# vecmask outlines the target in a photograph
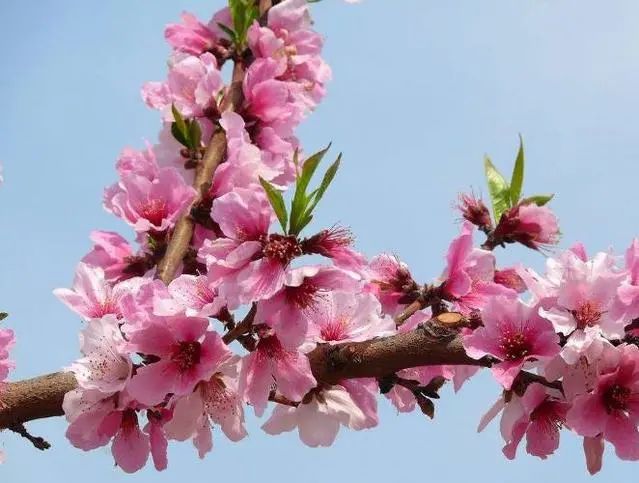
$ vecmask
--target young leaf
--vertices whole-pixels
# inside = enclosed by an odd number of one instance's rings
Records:
[[[176,105],[172,104],[172,113],[174,118],[174,122],[179,130],[183,133],[187,133],[187,127],[185,122],[181,114],[175,106]]]
[[[184,132],[180,131],[180,130],[177,125],[177,123],[173,123],[171,126],[171,132],[173,136],[179,143],[188,148],[190,147],[190,142],[188,136],[185,136]]]
[[[299,223],[298,231],[297,235],[298,234],[312,221],[313,217],[311,213],[308,213],[304,214],[300,222]],[[291,233],[289,234],[293,234],[295,233]]]
[[[223,24],[218,22],[217,24],[220,29],[227,34],[233,43],[237,43],[237,36],[234,30],[227,26]]]
[[[549,194],[545,195],[534,195],[521,200],[521,202],[525,204],[528,203],[534,203],[538,206],[543,206],[553,199],[554,195],[555,194]]]
[[[193,119],[189,124],[188,130],[189,134],[190,148],[194,149],[198,149],[201,144],[201,138],[202,134],[200,126],[197,120]]]
[[[270,203],[273,208],[284,233],[287,233],[287,226],[288,216],[282,193],[276,189],[273,185],[261,177],[259,179],[262,186],[266,193]]]
[[[338,171],[341,160],[342,154],[340,153],[335,161],[327,170],[318,189],[314,193],[312,197],[313,198],[310,204],[307,209],[307,212],[310,214],[314,209],[317,204],[321,199]],[[309,195],[309,200],[311,197]]]
[[[173,105],[171,106],[172,112],[174,119],[174,121],[171,126],[171,132],[175,139],[183,145],[188,148],[190,147],[189,136],[189,129],[186,122],[176,107]]]
[[[487,181],[493,208],[493,213],[496,223],[498,223],[502,214],[511,207],[510,192],[508,184],[504,178],[495,167],[488,156],[486,156],[484,161],[485,169],[485,174]]]
[[[309,183],[319,164],[331,145],[329,144],[326,148],[310,156],[303,164],[301,172],[298,176],[296,182],[296,187],[291,207],[290,222],[290,227],[289,232],[296,235],[300,233],[302,228],[301,223],[303,220],[303,215],[307,210],[307,205],[310,198],[305,194]]]
[[[524,177],[524,150],[523,139],[520,134],[520,144],[518,152],[512,174],[510,185],[510,193],[511,205],[515,205],[519,200],[521,195]]]

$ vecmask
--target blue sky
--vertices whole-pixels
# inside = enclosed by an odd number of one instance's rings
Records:
[[[313,7],[317,28],[327,36],[326,56],[335,71],[327,99],[299,131],[308,152],[331,142],[345,154],[341,172],[318,211],[314,226],[349,225],[358,236],[358,247],[369,255],[390,250],[403,258],[423,282],[439,275],[446,246],[458,229],[451,206],[459,190],[483,190],[481,159],[489,152],[497,165],[509,171],[521,132],[525,138],[528,159],[527,192],[557,192],[553,205],[560,217],[565,246],[582,239],[592,252],[613,246],[622,251],[637,232],[636,187],[639,174],[639,96],[639,38],[636,33],[639,4],[633,0],[496,0],[441,2],[431,0],[369,1],[353,6],[337,0],[326,0]],[[0,153],[7,181],[0,191],[1,251],[0,309],[8,311],[18,337],[16,379],[62,368],[77,356],[79,321],[51,295],[52,288],[69,285],[75,264],[89,248],[88,232],[96,228],[128,231],[124,225],[101,210],[102,188],[114,180],[114,162],[121,147],[155,139],[160,119],[140,102],[139,89],[144,81],[163,79],[168,49],[162,38],[163,27],[185,9],[206,18],[224,2],[217,0],[150,1],[13,0],[1,2]],[[488,376],[480,376],[456,395],[444,391],[434,422],[418,414],[399,415],[381,400],[381,426],[366,432],[342,432],[333,448],[316,450],[304,447],[293,433],[274,438],[261,433],[258,423],[249,417],[250,437],[234,445],[216,433],[214,452],[201,462],[189,444],[171,445],[169,469],[160,475],[149,469],[130,477],[113,468],[108,448],[83,455],[66,443],[62,418],[30,424],[32,431],[49,439],[54,448],[41,455],[13,434],[1,434],[0,443],[8,453],[8,463],[0,468],[0,482],[173,482],[177,479],[202,480],[336,482],[407,480],[495,482],[570,481],[629,481],[637,470],[608,453],[601,476],[587,477],[579,439],[565,433],[558,454],[544,462],[524,455],[512,463],[503,458],[496,428],[479,435],[474,432],[479,417],[499,393]],[[544,262],[540,255],[515,248],[499,255],[502,265],[519,259],[538,267]]]

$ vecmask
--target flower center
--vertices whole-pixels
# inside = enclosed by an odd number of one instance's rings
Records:
[[[218,296],[217,289],[211,289],[205,279],[198,279],[196,285],[196,293],[198,297],[202,304],[206,304],[211,302]]]
[[[573,316],[577,322],[578,328],[582,330],[587,327],[596,325],[601,318],[602,312],[598,303],[589,301],[586,301],[580,305],[578,309],[572,311]]]
[[[523,332],[508,331],[503,334],[499,341],[499,346],[505,355],[505,359],[510,361],[523,359],[531,353],[531,346],[527,336]]]
[[[264,257],[281,262],[283,265],[287,265],[292,260],[297,257],[302,255],[302,251],[299,242],[295,236],[287,236],[276,234],[270,234],[263,242],[262,253]]]
[[[128,409],[123,412],[121,423],[121,429],[125,434],[134,430],[138,427],[138,420],[136,412],[132,409]]]
[[[276,336],[270,335],[260,339],[258,346],[258,355],[266,357],[270,359],[278,359],[284,356],[285,352],[279,340]]]
[[[187,371],[199,363],[201,358],[201,344],[197,341],[181,341],[175,347],[171,359],[172,362],[176,364],[181,372]]]
[[[342,318],[330,323],[323,325],[320,331],[320,335],[324,341],[339,341],[347,338],[347,321]]]
[[[603,394],[603,403],[609,413],[616,410],[621,411],[626,410],[631,395],[631,391],[629,388],[616,384],[609,387]]]
[[[563,412],[561,405],[557,402],[550,399],[546,399],[538,406],[533,410],[530,416],[531,421],[538,421],[542,423],[547,430],[555,429],[560,430],[565,422],[565,409]]]
[[[318,295],[319,287],[307,279],[305,279],[300,286],[294,287],[285,287],[285,297],[288,304],[291,304],[300,309],[306,309],[314,305],[319,297]]]
[[[147,220],[153,225],[157,227],[161,226],[162,222],[167,216],[167,212],[166,201],[159,199],[148,200],[150,201],[143,205],[140,211],[141,217]]]

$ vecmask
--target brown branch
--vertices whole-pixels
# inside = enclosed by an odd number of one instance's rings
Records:
[[[433,324],[427,324],[411,332],[357,343],[347,343],[333,346],[324,344],[319,346],[308,355],[313,373],[319,382],[334,383],[344,379],[362,377],[382,377],[406,368],[428,365],[448,364],[453,365],[489,365],[488,361],[471,359],[466,354],[454,329]],[[56,373],[28,380],[7,384],[0,396],[2,403],[0,410],[0,428],[5,428],[37,419],[63,415],[62,404],[65,393],[74,389],[76,385],[73,375],[69,373]]]
[[[485,359],[477,360],[471,358],[466,354],[456,330],[433,323],[427,323],[410,332],[362,342],[333,345],[324,344],[319,346],[308,355],[314,375],[319,382],[334,383],[344,379],[366,377],[383,377],[403,369],[422,366],[441,365],[460,365],[489,366],[491,362]]]
[[[256,315],[257,311],[257,304],[253,303],[250,310],[245,317],[240,323],[236,325],[223,336],[223,340],[227,345],[244,335],[250,330]]]
[[[64,395],[76,387],[75,377],[70,373],[58,372],[23,381],[5,384],[0,393],[0,428],[9,428],[33,420],[63,415],[62,404]]]
[[[188,250],[194,231],[195,223],[190,214],[190,208],[178,221],[173,231],[164,256],[158,265],[158,278],[167,284],[173,279]],[[217,127],[202,159],[197,166],[193,186],[198,193],[191,207],[197,207],[202,200],[207,194],[210,188],[215,170],[224,159],[226,155],[226,147],[227,143],[225,131],[219,127]],[[231,111],[239,107],[242,102],[242,84],[244,76],[244,70],[241,62],[236,60],[234,67],[232,81],[222,104],[222,112]]]
[[[42,451],[49,449],[51,446],[44,438],[31,435],[24,425],[25,424],[16,424],[7,428],[10,430],[21,436],[31,442],[34,447]]]

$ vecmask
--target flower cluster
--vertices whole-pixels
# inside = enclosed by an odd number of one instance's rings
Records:
[[[332,72],[321,56],[322,38],[312,29],[307,0],[284,0],[261,15],[254,3],[236,0],[206,23],[185,12],[181,23],[167,26],[165,36],[172,48],[166,81],[145,83],[141,93],[146,105],[161,112],[163,122],[157,144],[148,144],[144,150],[124,149],[116,163],[119,181],[105,190],[104,207],[134,229],[137,247],[115,232],[92,232],[94,246],[78,265],[72,289],[57,289],[54,293],[86,322],[80,336],[82,357],[69,366],[79,385],[64,398],[68,440],[79,449],[90,450],[110,444],[116,464],[126,472],[138,471],[151,459],[158,471],[168,467],[168,440],[191,441],[201,458],[212,449],[212,428],[219,427],[226,438],[236,442],[246,436],[244,412],[248,404],[259,418],[275,403],[262,429],[270,435],[297,430],[301,441],[310,446],[330,446],[343,426],[359,431],[378,425],[378,394],[384,394],[400,413],[419,408],[432,418],[439,387],[451,380],[456,391],[482,366],[489,366],[504,395],[482,420],[481,428],[501,412],[505,456],[512,458],[525,435],[528,453],[544,458],[555,452],[563,426],[583,437],[590,472],[599,470],[605,440],[611,443],[621,459],[639,459],[637,420],[639,381],[637,337],[639,313],[639,240],[628,250],[625,267],[617,267],[613,256],[604,252],[589,260],[580,245],[548,261],[548,273],[542,276],[524,267],[497,268],[494,247],[514,242],[536,250],[558,243],[558,219],[539,196],[520,200],[521,176],[497,186],[507,198],[493,223],[487,207],[477,198],[463,194],[459,204],[465,221],[449,248],[441,276],[428,285],[417,284],[406,264],[386,253],[368,260],[353,249],[350,231],[336,226],[305,236],[300,235],[339,167],[339,159],[328,169],[318,189],[306,192],[325,150],[300,162],[301,147],[294,130],[322,99]],[[338,350],[330,347],[408,333],[436,323],[438,315],[455,312],[467,364],[407,367],[386,376],[323,381],[311,366],[311,352]],[[170,284],[158,279],[160,265],[169,252],[177,224],[186,219],[196,224],[188,249]],[[203,186],[197,183],[214,138],[221,133],[226,145],[224,159]],[[473,245],[476,226],[488,236],[481,249]],[[230,60],[236,65],[230,83],[220,69]],[[0,381],[5,354],[0,331]],[[293,191],[290,211],[281,193]]]
[[[126,472],[138,471],[151,458],[158,471],[166,468],[168,440],[192,441],[201,458],[212,449],[212,428],[217,425],[232,442],[245,438],[244,413],[246,403],[260,416],[272,400],[281,402],[263,427],[270,435],[298,428],[302,441],[311,446],[332,444],[341,425],[360,430],[377,424],[375,379],[360,379],[320,385],[312,373],[307,354],[319,344],[334,344],[394,334],[395,321],[383,311],[380,301],[364,287],[365,259],[350,247],[352,238],[347,230],[335,226],[302,239],[301,228],[279,231],[271,226],[277,214],[265,185],[281,191],[293,183],[308,185],[313,160],[300,164],[295,128],[322,100],[331,70],[321,57],[322,39],[312,28],[306,0],[287,0],[270,9],[263,24],[253,18],[241,42],[235,10],[223,9],[207,25],[186,12],[180,24],[167,26],[165,37],[173,48],[166,81],[146,83],[141,93],[147,105],[161,111],[163,123],[158,142],[140,150],[125,148],[117,161],[118,182],[104,191],[104,208],[133,227],[139,249],[117,233],[96,231],[91,234],[94,246],[77,267],[72,289],[56,289],[55,294],[86,322],[80,336],[82,357],[69,366],[79,386],[65,396],[64,409],[69,425],[66,435],[73,445],[86,451],[110,444],[117,465]],[[175,278],[167,285],[156,279],[158,265],[165,254],[178,220],[190,213],[197,223],[188,253]],[[226,155],[202,194],[192,187],[196,172],[215,132],[225,133]],[[225,108],[233,87],[225,81],[220,68],[230,59],[243,68],[242,105]],[[303,192],[305,204],[296,221],[305,223],[320,196]],[[322,255],[326,264],[304,264],[304,255]],[[240,352],[230,343],[238,340],[246,351]],[[247,314],[241,323],[234,318],[243,312]]]
[[[526,437],[528,453],[545,459],[558,448],[560,429],[565,428],[584,438],[584,447],[589,471],[595,474],[601,467],[605,441],[612,444],[618,457],[625,460],[639,460],[639,432],[637,428],[639,395],[639,351],[635,329],[638,312],[636,271],[639,240],[634,240],[627,252],[625,266],[618,266],[612,253],[599,253],[589,259],[581,244],[547,261],[547,272],[542,276],[531,269],[521,267],[518,272],[530,292],[529,301],[509,300],[498,297],[491,300],[481,312],[482,325],[463,338],[469,356],[476,358],[488,356],[498,362],[491,366],[496,379],[504,388],[504,394],[483,420],[480,429],[502,410],[501,432],[505,441],[504,454],[512,459],[521,440]]]

